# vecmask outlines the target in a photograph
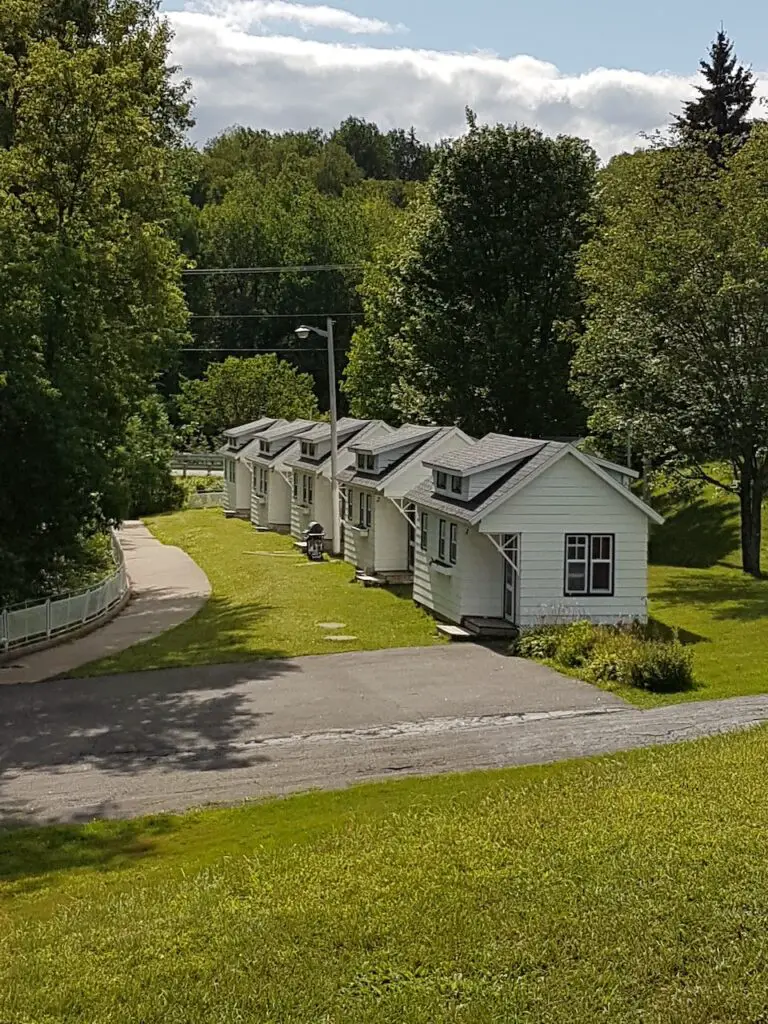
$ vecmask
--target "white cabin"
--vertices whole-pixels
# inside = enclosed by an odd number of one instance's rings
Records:
[[[319,522],[325,529],[327,544],[330,545],[332,534],[332,493],[330,455],[330,423],[320,423],[303,433],[296,443],[298,450],[284,461],[292,473],[291,515],[290,528],[291,535],[298,540],[303,539],[304,533],[311,522]],[[353,440],[363,440],[391,432],[392,428],[380,420],[367,420],[342,417],[337,424],[338,463],[337,473],[353,464],[355,457],[349,447]]]
[[[472,439],[458,428],[406,424],[398,429],[378,437],[356,438],[348,447],[355,457],[354,465],[339,473],[342,490],[344,513],[344,559],[356,567],[359,573],[391,582],[410,582],[413,574],[415,553],[415,508],[404,496],[426,476],[423,461],[472,443]]]
[[[285,533],[290,531],[292,488],[292,473],[286,462],[299,454],[299,444],[296,439],[317,425],[315,421],[298,419],[292,421],[278,420],[255,437],[242,452],[242,460],[248,466],[251,477],[250,520],[257,529]]]
[[[627,486],[636,475],[632,470],[589,457],[569,444],[491,434],[462,449],[423,461],[431,475],[405,497],[415,505],[418,518],[413,600],[449,623],[474,627],[478,621],[499,622],[518,627],[586,619],[602,623],[647,619],[647,572],[648,522],[663,523],[663,518],[639,499]]]
[[[253,422],[232,428],[223,432],[224,444],[217,453],[223,455],[224,467],[224,506],[225,510],[247,520],[250,513],[251,480],[250,469],[243,459],[244,450],[254,438],[275,423],[275,419],[265,417]]]

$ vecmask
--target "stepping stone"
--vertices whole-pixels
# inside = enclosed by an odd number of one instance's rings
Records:
[[[335,634],[333,635],[328,635],[323,638],[328,641],[345,642],[350,641],[354,641],[358,639],[356,636]]]
[[[330,622],[321,622],[317,623],[318,627],[323,629],[330,630],[335,630],[344,628],[345,624],[344,623]]]

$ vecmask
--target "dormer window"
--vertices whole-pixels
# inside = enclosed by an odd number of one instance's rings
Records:
[[[269,441],[261,440],[260,443],[260,452],[263,454],[269,454],[271,446]]]
[[[460,496],[462,493],[463,488],[462,485],[462,477],[455,475],[451,475],[451,493]]]
[[[316,454],[316,445],[312,443],[306,442],[301,442],[301,455],[305,457],[311,458],[315,458]]]
[[[435,481],[436,489],[441,490],[447,490],[447,473],[438,471],[436,472]]]
[[[368,454],[357,454],[357,469],[361,471],[371,473],[375,472],[375,456]]]
[[[238,446],[238,442],[237,438],[229,437],[227,443],[229,450],[237,450]]]

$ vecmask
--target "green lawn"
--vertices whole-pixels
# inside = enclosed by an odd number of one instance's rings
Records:
[[[693,503],[680,504],[666,498],[659,506],[668,521],[652,534],[649,586],[651,616],[680,632],[683,641],[694,643],[696,674],[701,687],[679,695],[626,694],[631,700],[646,705],[768,692],[768,580],[755,580],[740,571],[739,522],[737,501],[709,485]],[[763,565],[768,572],[768,516],[764,516]]]
[[[439,642],[434,620],[415,607],[401,591],[368,589],[353,582],[354,567],[339,561],[311,563],[294,549],[292,539],[269,533],[257,533],[249,523],[226,519],[220,510],[189,510],[147,519],[147,525],[162,542],[182,547],[207,574],[212,586],[212,598],[193,619],[149,642],[77,670],[78,676],[168,667],[250,661],[254,659],[433,644]],[[329,639],[333,634],[356,638],[345,642]],[[322,628],[321,623],[343,624],[336,630]]]
[[[561,765],[391,783],[192,815],[5,834],[0,844],[0,1020],[21,1024],[210,1024],[370,1024],[503,1024],[744,1024],[764,1021],[768,997],[768,800],[768,731],[763,729],[711,741]]]

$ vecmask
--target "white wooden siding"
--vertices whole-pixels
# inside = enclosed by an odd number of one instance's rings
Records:
[[[235,483],[232,485],[233,489],[233,498],[234,504],[229,507],[239,512],[249,512],[251,507],[251,476],[249,468],[243,460],[238,460],[235,464]]]
[[[390,499],[379,494],[374,500],[373,515],[376,529],[374,539],[375,567],[378,572],[392,572],[407,571],[408,553],[408,521]]]
[[[489,487],[509,471],[510,467],[509,464],[503,466],[488,470],[477,472],[468,477],[468,490],[466,493],[467,500],[471,500]],[[450,489],[450,473],[448,483]]]
[[[622,619],[647,618],[647,517],[574,457],[567,454],[486,518],[480,524],[482,533],[521,534],[520,579],[520,625],[533,625],[541,622],[588,618],[601,622],[612,622]],[[565,535],[573,533],[615,535],[615,588],[613,597],[564,597]],[[468,611],[464,602],[464,614],[481,614]]]
[[[291,512],[292,485],[288,483],[277,469],[271,468],[268,472],[268,493],[267,516],[269,529],[287,530],[290,524]]]

